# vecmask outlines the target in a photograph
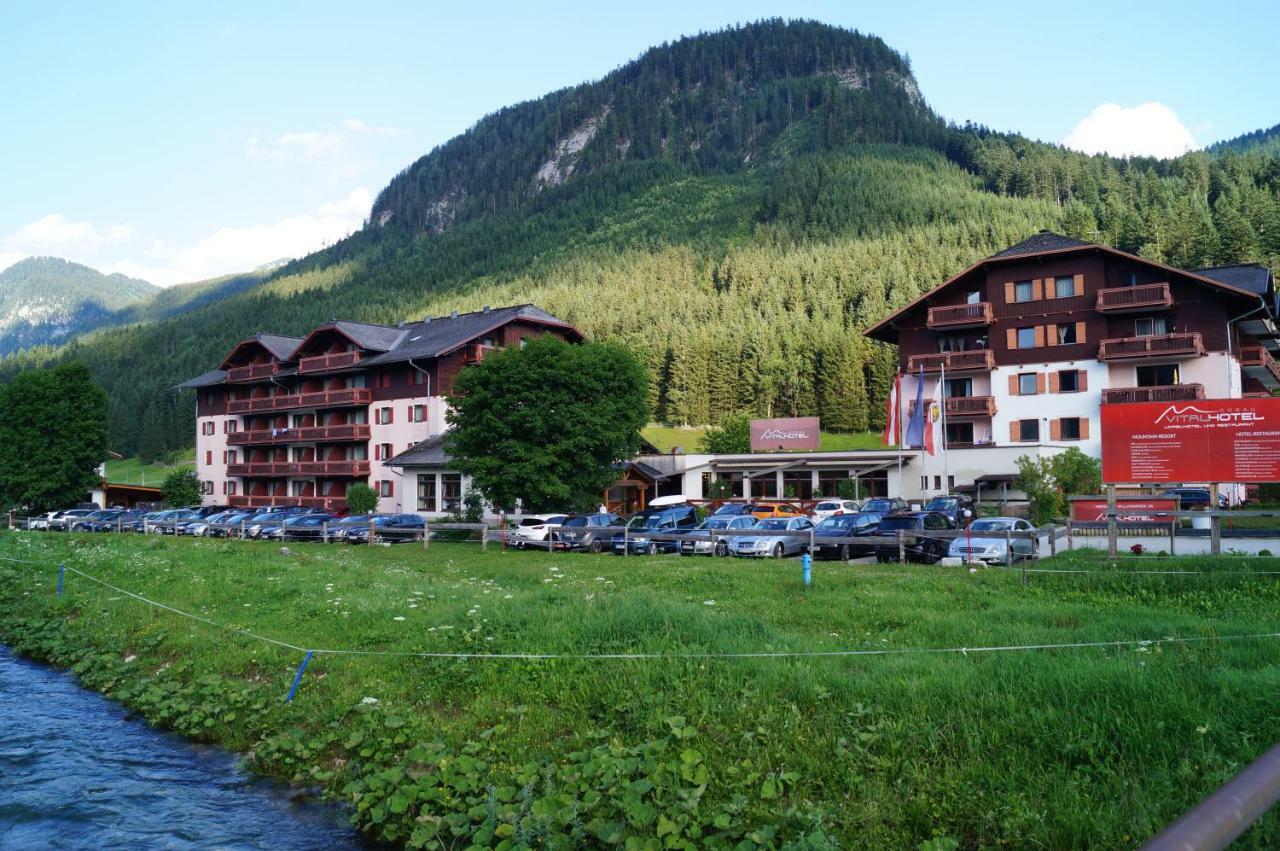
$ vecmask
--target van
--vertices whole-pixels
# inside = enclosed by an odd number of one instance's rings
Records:
[[[636,513],[626,523],[626,533],[614,533],[611,549],[616,554],[631,553],[655,555],[661,552],[678,553],[679,539],[653,539],[652,535],[670,535],[693,530],[700,522],[697,511],[692,505],[673,506],[647,509]]]

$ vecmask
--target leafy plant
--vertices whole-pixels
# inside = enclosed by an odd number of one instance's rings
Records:
[[[194,469],[190,467],[184,467],[172,471],[167,474],[161,486],[161,492],[165,503],[172,507],[179,507],[200,504],[202,495],[201,483]]]
[[[373,513],[376,509],[378,500],[377,492],[371,487],[365,483],[356,483],[349,487],[346,496],[347,507],[350,514],[355,515],[361,515]]]
[[[750,415],[741,412],[728,415],[721,420],[720,424],[707,430],[699,440],[698,447],[700,452],[712,454],[743,454],[751,451],[750,438]]]

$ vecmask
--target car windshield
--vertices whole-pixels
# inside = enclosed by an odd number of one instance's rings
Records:
[[[787,529],[788,520],[781,518],[763,520],[755,527],[762,530],[778,531]]]
[[[726,503],[718,508],[714,513],[716,515],[736,515],[741,514],[748,510],[748,506],[737,503]]]
[[[827,530],[839,530],[855,525],[858,515],[841,515],[827,518],[816,526],[816,531],[821,532]]]
[[[943,511],[951,509],[958,505],[958,500],[953,497],[935,497],[926,504],[925,510],[936,511]]]
[[[890,509],[892,504],[890,499],[878,498],[869,500],[865,505],[864,508],[868,510],[879,511],[886,511]]]
[[[662,513],[643,514],[634,515],[627,524],[627,528],[638,529],[649,529],[657,527],[663,521],[663,517]]]
[[[903,516],[893,516],[883,518],[880,522],[880,527],[881,531],[887,531],[903,529],[915,529],[920,527],[920,517],[913,515],[905,515]]]
[[[841,509],[841,504],[834,502],[820,502],[815,507],[815,511],[829,511]]]
[[[362,524],[367,525],[370,519],[368,515],[351,515],[339,521],[340,525],[355,525]]]
[[[856,524],[860,528],[877,524],[881,522],[883,514],[879,513],[862,512],[854,516],[856,520]]]
[[[579,516],[580,517],[572,517],[565,520],[561,525],[568,527],[582,527],[588,525],[588,518]]]
[[[734,518],[729,517],[717,517],[713,516],[702,522],[698,528],[703,529],[727,529]]]
[[[370,519],[374,525],[381,526],[389,523],[395,518],[388,516],[377,516]]]
[[[970,526],[970,530],[974,532],[983,531],[1004,531],[1013,529],[1013,521],[996,518],[991,519],[980,519],[973,522]]]

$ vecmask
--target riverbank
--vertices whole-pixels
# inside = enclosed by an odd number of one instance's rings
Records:
[[[1137,844],[1211,791],[1280,736],[1274,697],[1280,687],[1280,640],[1226,638],[1277,632],[1280,578],[1249,573],[1280,568],[1280,559],[1219,561],[1212,575],[1149,576],[1123,573],[1095,554],[1072,555],[1064,564],[1100,574],[1036,574],[1025,588],[1016,573],[923,567],[816,565],[814,586],[804,591],[795,563],[480,551],[466,543],[394,548],[299,546],[286,558],[276,546],[248,543],[4,533],[0,554],[40,565],[0,561],[0,640],[75,671],[82,682],[126,703],[157,724],[247,754],[254,769],[349,800],[359,827],[382,839],[415,847],[451,847],[465,837],[483,845],[574,847],[658,836],[670,847],[733,847],[741,843],[792,847],[1120,846]],[[68,572],[60,600],[53,592],[59,560],[107,582],[214,622],[310,649],[448,653],[655,654],[662,658],[509,660],[315,654],[292,705],[283,701],[303,653],[183,618]],[[1194,641],[1051,650],[784,658],[681,658],[682,654],[966,648],[1168,638]],[[1244,848],[1280,842],[1280,822],[1274,813],[1246,836]],[[1148,559],[1140,567],[1169,570],[1204,566],[1192,559]]]

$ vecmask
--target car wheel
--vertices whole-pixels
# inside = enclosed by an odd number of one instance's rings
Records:
[[[876,559],[877,563],[888,563],[891,561],[887,553],[881,552],[876,552]]]
[[[783,544],[780,542],[774,545],[772,553],[773,558],[780,559],[783,557],[785,552]]]
[[[714,553],[718,557],[726,557],[729,553],[727,544],[723,542],[717,542]]]
[[[839,552],[839,559],[846,562],[850,560],[850,551],[849,546],[846,544],[841,546]]]
[[[597,541],[592,541],[590,544],[589,549],[592,554],[598,554],[602,552],[603,546],[601,542]]]
[[[645,554],[651,556],[656,556],[658,553],[658,545],[654,542],[650,542],[644,549]]]

